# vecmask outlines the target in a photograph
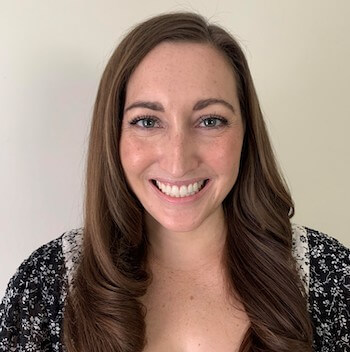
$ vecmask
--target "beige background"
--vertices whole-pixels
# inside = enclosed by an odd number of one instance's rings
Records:
[[[348,184],[350,177],[350,102],[349,93],[350,71],[350,20],[350,1],[323,1],[282,1],[278,0],[252,1],[178,1],[166,0],[90,1],[13,0],[0,2],[0,100],[1,104],[0,125],[0,228],[0,297],[4,292],[7,282],[21,262],[36,248],[70,229],[81,226],[82,184],[89,124],[98,83],[105,64],[123,34],[134,24],[160,12],[178,10],[195,10],[229,29],[240,41],[247,55],[273,143],[296,203],[295,222],[326,232],[349,246],[348,228],[350,188]]]

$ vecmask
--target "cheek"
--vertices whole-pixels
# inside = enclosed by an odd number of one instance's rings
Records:
[[[145,168],[149,161],[149,159],[152,154],[150,150],[149,145],[130,135],[122,136],[120,143],[120,155],[122,166],[125,172],[128,179],[132,178],[134,176]]]
[[[235,135],[231,135],[224,138],[218,140],[217,142],[213,143],[209,153],[207,154],[208,158],[207,159],[211,164],[218,174],[232,178],[232,175],[236,176],[237,174],[240,160],[242,144],[240,136]]]

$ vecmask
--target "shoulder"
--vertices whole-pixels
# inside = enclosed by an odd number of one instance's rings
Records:
[[[67,261],[71,258],[66,250],[68,241],[77,237],[81,230],[77,229],[65,233],[35,250],[28,258],[23,261],[9,282],[4,296],[0,305],[0,351],[60,351],[60,334],[64,303],[67,287]]]
[[[322,232],[306,227],[309,248],[310,268],[310,291],[312,291],[316,297],[326,297],[329,292],[333,297],[333,298],[342,296],[350,304],[349,288],[350,282],[350,249],[331,236]],[[322,312],[325,314],[330,311]],[[322,303],[326,303],[324,299]]]
[[[345,246],[336,239],[329,235],[317,230],[304,226],[302,228],[307,242],[303,242],[307,247],[307,254],[309,281],[308,289],[309,297],[309,310],[312,318],[314,329],[314,350],[327,352],[336,351],[350,351],[350,249]]]
[[[349,264],[350,256],[350,249],[341,243],[341,242],[329,235],[314,229],[304,226],[307,232],[308,241],[309,245],[310,252],[310,256],[314,258],[318,258],[322,257],[323,259],[327,258],[331,258],[334,260],[330,263],[336,267],[344,261]]]
[[[63,259],[65,264],[68,283],[70,287],[73,283],[74,273],[80,260],[82,251],[83,235],[83,228],[78,228],[80,229],[75,229],[65,233],[62,236],[62,249]]]

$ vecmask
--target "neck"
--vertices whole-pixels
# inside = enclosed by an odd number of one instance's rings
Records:
[[[148,237],[150,244],[148,261],[151,266],[160,270],[168,271],[186,274],[191,272],[191,274],[216,270],[222,267],[222,257],[226,239],[226,228],[223,210],[219,209],[217,213],[210,217],[196,229],[188,232],[176,232],[166,229],[153,218],[150,215],[146,216],[146,226]]]

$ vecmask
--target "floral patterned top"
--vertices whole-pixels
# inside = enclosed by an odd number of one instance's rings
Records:
[[[22,263],[10,281],[0,307],[0,352],[7,351],[25,352],[50,351],[66,351],[62,343],[62,327],[64,303],[67,292],[73,283],[73,274],[78,263],[81,250],[83,228],[67,232],[36,250]],[[350,352],[350,250],[330,236],[307,227],[292,224],[293,234],[293,254],[296,260],[301,278],[308,294],[308,306],[314,329],[313,350],[319,352]]]

